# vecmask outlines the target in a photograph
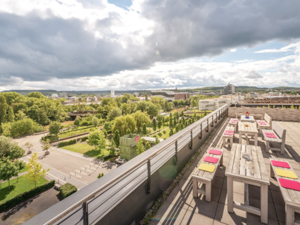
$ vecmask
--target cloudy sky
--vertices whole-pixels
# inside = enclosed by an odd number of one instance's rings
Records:
[[[263,87],[284,86],[300,86],[300,0],[281,1],[277,0],[210,0],[75,0],[1,0],[0,5],[0,91],[15,89],[95,90],[154,89],[158,88],[220,86],[230,82],[236,85],[251,85]]]

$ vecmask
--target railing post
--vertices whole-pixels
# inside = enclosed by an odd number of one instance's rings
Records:
[[[212,115],[212,118],[211,127],[215,126],[214,125],[214,121],[213,116],[215,115]]]
[[[209,132],[209,122],[207,118],[207,123],[206,132]]]
[[[178,140],[176,140],[175,143],[175,157],[174,164],[177,165],[177,160],[178,160],[177,156],[178,150]]]
[[[151,168],[150,159],[148,159],[147,163],[148,175],[147,190],[147,194],[151,193],[150,192],[151,180]]]
[[[215,123],[217,123],[217,112],[216,114],[216,118]]]
[[[220,121],[220,110],[217,112],[219,113],[218,118]]]
[[[197,137],[200,139],[202,139],[202,122],[200,125],[200,134],[199,132],[200,136]]]
[[[87,202],[85,202],[82,204],[83,212],[83,224],[85,225],[89,225],[88,209],[88,205]]]
[[[189,147],[191,149],[192,149],[193,143],[193,138],[192,129],[190,132],[191,137],[191,141]]]

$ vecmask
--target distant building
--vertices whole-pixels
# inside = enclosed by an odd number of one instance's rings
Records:
[[[152,90],[151,93],[152,97],[157,96],[155,97],[160,97],[164,98],[164,99],[169,101],[180,100],[185,100],[189,98],[190,96],[191,95],[187,92],[177,92],[177,88],[174,93],[174,91],[160,90]]]
[[[235,92],[235,86],[229,83],[228,84],[228,85],[224,87],[224,95],[234,94]]]
[[[111,90],[111,97],[114,98],[115,96],[115,91],[113,90]]]
[[[138,92],[134,92],[133,95],[135,95],[137,98],[139,95],[139,93]]]
[[[58,98],[58,95],[56,94],[52,94],[52,98]]]

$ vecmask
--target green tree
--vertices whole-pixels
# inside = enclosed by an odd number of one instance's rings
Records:
[[[205,110],[204,114],[204,118],[207,114],[207,113]]]
[[[39,111],[38,122],[43,125],[47,125],[49,123],[49,119],[48,118],[45,110],[44,109],[40,109]]]
[[[10,156],[11,152],[17,145],[17,143],[10,138],[9,137],[1,136],[0,137],[0,160],[2,157],[6,157]]]
[[[111,121],[118,117],[122,115],[122,110],[120,108],[116,107],[115,107],[111,109],[108,115],[108,119]]]
[[[160,118],[158,121],[158,127],[160,130],[162,126],[162,122]]]
[[[114,131],[118,130],[120,135],[121,136],[125,135],[128,128],[132,131],[130,132],[134,132],[136,127],[136,123],[132,115],[125,115],[127,116],[122,116],[118,117],[114,120],[114,124],[112,128],[112,132],[116,132]]]
[[[150,149],[151,147],[152,146],[148,143],[150,142],[146,142],[145,149],[146,150]]]
[[[106,138],[107,138],[107,134],[108,134],[107,130],[104,128],[100,131],[102,131],[105,137]]]
[[[151,117],[153,117],[157,116],[157,115],[159,111],[159,107],[156,107],[158,106],[150,102],[146,110],[147,114]]]
[[[172,128],[173,128],[173,119],[170,118],[169,127]]]
[[[136,122],[136,126],[138,130],[139,133],[140,131],[140,130],[143,124],[145,123],[147,125],[151,123],[151,121],[148,114],[144,112],[138,111],[137,112],[133,114],[134,119]]]
[[[7,105],[5,97],[2,95],[0,95],[0,125],[4,122],[6,114],[6,112],[8,105]]]
[[[13,122],[15,117],[14,114],[13,107],[9,106],[8,109],[8,120],[9,122]]]
[[[75,127],[76,126],[79,126],[81,121],[81,117],[79,116],[77,116],[74,122]]]
[[[29,163],[27,163],[28,171],[28,173],[24,176],[26,177],[31,181],[35,183],[35,188],[36,186],[36,184],[40,178],[45,176],[49,170],[49,169],[46,170],[42,168],[42,164],[38,163],[38,157],[36,152],[31,156],[33,157],[29,158]]]
[[[98,118],[94,116],[92,119],[92,122],[93,126],[97,127],[99,124],[99,119]]]
[[[10,160],[18,159],[19,158],[23,156],[25,152],[25,150],[19,146],[15,146],[11,151],[9,156]]]
[[[23,110],[19,110],[16,114],[16,115],[15,119],[18,120],[22,120],[26,118],[27,118],[27,117]]]
[[[14,163],[8,158],[2,158],[0,165],[0,180],[8,180],[9,186],[10,189],[10,179],[13,177],[18,175],[18,169]]]
[[[143,134],[146,135],[147,133],[147,128],[145,122],[143,125]]]
[[[49,150],[51,146],[50,144],[50,140],[48,139],[44,140],[46,141],[42,141],[42,146],[41,146],[43,150],[47,151],[44,153],[48,154],[49,154],[49,153],[48,149]]]
[[[173,129],[171,128],[169,132],[169,137],[173,135]]]
[[[152,121],[152,125],[154,132],[156,129],[156,119],[154,117]]]
[[[143,142],[141,138],[140,138],[138,142],[136,144],[136,151],[137,155],[142,154],[140,153],[144,152]]]
[[[100,131],[93,131],[95,132],[91,132],[88,137],[87,143],[92,146],[94,146],[95,150],[99,144],[100,138],[100,133],[101,135]]]
[[[146,92],[145,97],[145,101],[148,101],[148,94]]]
[[[162,125],[164,129],[165,123],[165,117],[162,117]]]
[[[117,147],[119,147],[120,139],[120,135],[118,130],[117,129],[114,133],[113,139]]]
[[[113,141],[112,139],[110,151],[110,154],[113,158],[115,155],[115,154],[116,148],[115,150],[116,146],[114,139]]]
[[[126,134],[130,134],[131,132],[130,128],[129,127],[126,131]]]
[[[178,129],[180,129],[178,123],[175,127],[176,133],[180,130]]]
[[[26,163],[20,160],[21,161],[17,160],[14,162],[14,163],[16,167],[18,172],[17,173],[17,181],[18,183],[19,172],[23,169],[25,168],[26,164]]]
[[[60,122],[54,121],[55,122],[51,122],[49,126],[49,133],[52,134],[53,134],[57,137],[60,130],[61,128],[62,130],[63,126]]]
[[[140,112],[145,112],[147,108],[149,103],[148,103],[144,101],[141,101],[137,103],[137,105],[136,109],[142,111]]]
[[[26,142],[25,145],[25,146],[28,150],[27,154],[30,154],[31,153],[31,149],[33,146],[34,145],[30,142]]]

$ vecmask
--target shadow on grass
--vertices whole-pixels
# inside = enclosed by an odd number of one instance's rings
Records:
[[[91,149],[93,150],[86,151],[84,154],[84,155],[92,157],[99,159],[103,157],[102,152],[101,150],[97,149]]]
[[[10,189],[8,186],[2,189],[1,190],[0,197],[0,201],[4,200],[9,193],[10,195],[10,192],[14,191],[15,187],[12,183],[10,186]]]

